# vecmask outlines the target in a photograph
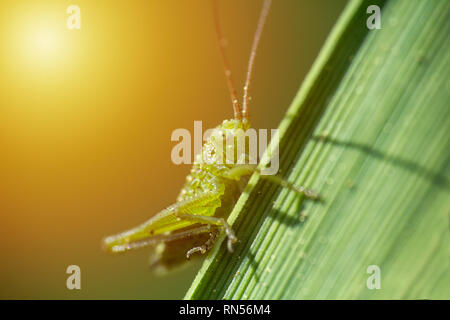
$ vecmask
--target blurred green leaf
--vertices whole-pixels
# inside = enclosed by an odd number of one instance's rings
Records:
[[[425,298],[450,299],[450,248],[449,225],[450,203],[449,184],[450,114],[449,13],[450,2],[446,0],[412,1],[351,1],[340,18],[280,126],[280,174],[297,185],[304,185],[320,192],[324,202],[307,201],[254,175],[229,218],[240,240],[233,254],[228,253],[223,243],[211,252],[187,294],[186,299],[409,299]],[[382,30],[367,30],[367,6],[377,3],[382,9]],[[373,274],[366,271],[373,264],[381,269],[381,289],[368,289],[366,281]]]

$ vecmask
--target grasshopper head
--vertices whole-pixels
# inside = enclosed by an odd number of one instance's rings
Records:
[[[241,139],[245,138],[247,132],[250,128],[250,122],[246,119],[232,119],[230,120],[224,120],[221,125],[218,126],[212,131],[211,136],[212,141],[216,141],[216,147],[219,148],[222,141],[226,146],[230,147],[231,146]]]
[[[249,144],[257,143],[250,138],[250,136],[256,136],[251,134],[250,125],[249,121],[246,119],[232,119],[230,120],[224,120],[222,124],[216,127],[212,132],[208,142],[207,142],[203,151],[203,161],[207,163],[226,164],[235,164],[244,160],[248,154]]]
[[[230,134],[236,134],[237,129],[240,129],[245,132],[246,131],[250,128],[250,123],[248,119],[246,118],[242,118],[244,119],[238,119],[224,120],[221,125],[218,126],[217,129],[221,129],[223,130],[230,131]]]

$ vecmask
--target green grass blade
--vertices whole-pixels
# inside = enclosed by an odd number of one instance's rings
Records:
[[[318,203],[301,199],[295,194],[253,176],[229,218],[240,240],[233,255],[228,253],[224,244],[215,248],[208,257],[187,294],[186,299],[409,299],[423,298],[450,299],[450,187],[449,183],[450,145],[450,86],[448,78],[450,71],[450,45],[448,39],[450,32],[450,3],[445,0],[413,1],[361,1],[351,1],[337,23],[280,127],[280,174],[295,184],[308,186],[320,192],[324,202]],[[366,27],[366,7],[377,3],[382,9],[382,29],[370,31]],[[369,276],[366,269],[371,265],[379,266],[381,273],[381,289],[368,289],[366,283]]]

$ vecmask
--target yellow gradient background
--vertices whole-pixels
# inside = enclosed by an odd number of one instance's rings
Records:
[[[120,256],[110,256],[101,250],[100,241],[106,235],[118,232],[142,222],[174,201],[189,169],[186,165],[176,166],[171,162],[170,153],[174,143],[170,141],[172,130],[179,128],[193,129],[193,120],[203,120],[203,128],[210,128],[233,115],[215,38],[209,0],[111,1],[75,1],[1,0],[0,7],[0,215],[1,234],[0,298],[44,299],[49,298],[73,299],[112,298],[182,298],[201,263],[195,263],[167,277],[157,279],[147,268],[147,250],[143,250]],[[345,3],[341,1],[274,0],[256,60],[250,115],[254,128],[276,128]],[[228,51],[235,79],[241,92],[251,43],[262,1],[221,0],[219,5],[224,32],[229,42]],[[66,267],[72,264],[81,266],[82,290],[66,290]],[[68,30],[66,9],[72,3],[81,8],[81,30]]]

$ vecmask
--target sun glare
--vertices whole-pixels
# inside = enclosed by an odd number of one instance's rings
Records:
[[[67,52],[66,48],[67,44],[64,33],[66,30],[64,10],[59,16],[52,11],[46,12],[39,8],[26,8],[19,6],[13,13],[5,23],[5,28],[1,30],[4,36],[1,41],[4,48],[4,62],[8,64],[10,68],[16,69],[17,68],[21,69],[28,74],[34,70],[39,70],[58,69],[62,67],[62,63],[66,58]]]
[[[54,31],[50,29],[43,28],[41,29],[33,30],[30,35],[29,44],[31,48],[30,53],[31,55],[35,55],[41,58],[54,58],[54,56],[58,54],[60,43],[60,39],[58,39],[57,35]]]
[[[36,25],[27,28],[27,35],[24,39],[25,43],[24,50],[25,57],[33,63],[42,66],[55,66],[62,59],[64,54],[63,41],[64,39],[58,29],[50,26],[36,26]]]

